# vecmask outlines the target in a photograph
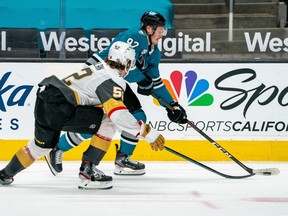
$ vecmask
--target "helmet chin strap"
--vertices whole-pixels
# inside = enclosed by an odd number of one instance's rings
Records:
[[[152,27],[152,31],[153,31],[151,35],[147,33],[149,32],[146,31],[147,36],[148,34],[149,44],[148,48],[148,52],[149,54],[152,49],[152,44],[153,46],[152,41],[152,37],[154,34],[156,30],[154,26],[150,26]]]
[[[152,37],[153,33],[152,35],[148,35],[149,40],[148,53],[151,51],[152,43]]]

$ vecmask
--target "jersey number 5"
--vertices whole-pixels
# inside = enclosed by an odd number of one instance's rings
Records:
[[[121,88],[116,86],[114,86],[113,89],[113,98],[117,100],[121,99],[123,102],[124,97],[123,96],[123,92]]]

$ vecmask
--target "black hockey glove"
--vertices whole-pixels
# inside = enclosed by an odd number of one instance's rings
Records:
[[[146,80],[140,81],[142,82],[137,82],[138,86],[137,91],[139,94],[146,95],[146,96],[151,95],[154,89],[153,86],[153,81],[150,77],[146,77]]]
[[[186,112],[182,106],[177,103],[179,102],[173,102],[169,104],[173,107],[174,110],[173,111],[167,108],[166,107],[167,113],[167,115],[169,119],[173,122],[183,124],[187,123],[187,116]]]

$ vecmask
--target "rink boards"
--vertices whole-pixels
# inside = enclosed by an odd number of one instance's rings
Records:
[[[288,161],[287,154],[287,141],[232,141],[222,140],[217,142],[231,154],[239,160],[250,161]],[[197,140],[193,141],[193,140],[186,141],[180,140],[166,141],[166,146],[171,148],[195,160],[206,161],[227,161],[231,160],[219,150],[207,141]],[[140,141],[137,146],[132,158],[137,160],[148,161],[182,161],[183,159],[165,150],[156,152],[151,150],[149,144],[143,141]],[[28,141],[26,140],[0,140],[0,161],[10,160],[17,150],[22,146],[26,145]],[[89,141],[85,141],[80,145],[64,154],[64,160],[81,160],[82,154],[87,148],[89,144]],[[115,161],[115,152],[116,154],[114,143],[119,143],[119,140],[114,140],[104,158],[105,161]]]
[[[288,147],[288,117],[287,113],[288,99],[288,84],[287,63],[215,63],[211,64],[171,63],[161,63],[160,68],[161,76],[171,95],[185,108],[189,119],[201,130],[208,135],[236,157],[243,160],[274,161],[288,161],[287,151]],[[19,147],[25,145],[29,139],[33,138],[34,124],[33,114],[37,85],[43,78],[53,74],[62,78],[81,69],[82,64],[78,63],[0,63],[0,144],[0,160],[9,160]],[[167,146],[187,155],[199,160],[226,160],[227,158],[223,153],[188,125],[183,125],[172,123],[167,119],[166,111],[151,97],[138,95],[150,125],[164,135],[167,141]],[[133,156],[142,160],[181,160],[168,152],[152,152],[148,144],[140,142]],[[81,153],[87,147],[88,141],[64,155],[66,160],[77,160],[81,157]],[[114,160],[115,154],[115,147],[111,146],[105,158],[107,160]],[[115,142],[119,142],[119,132],[115,137]],[[136,90],[137,85],[131,84],[132,89]]]

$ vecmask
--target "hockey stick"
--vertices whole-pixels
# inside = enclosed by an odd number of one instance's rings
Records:
[[[226,150],[219,144],[211,138],[205,133],[201,130],[193,123],[187,119],[187,124],[189,125],[218,149],[228,157],[235,162],[241,167],[245,170],[252,175],[258,174],[259,175],[278,175],[280,172],[281,171],[277,168],[256,169],[253,169],[248,167],[241,162]],[[170,110],[173,111],[174,109],[171,105],[162,99],[157,93],[153,92],[152,95],[154,97],[165,106]]]
[[[170,148],[165,146],[164,148],[165,150],[182,158],[199,166],[203,168],[216,174],[226,178],[235,179],[240,179],[250,177],[256,175],[254,174],[245,175],[239,176],[234,176],[225,174],[220,172],[197,161],[178,152]]]

